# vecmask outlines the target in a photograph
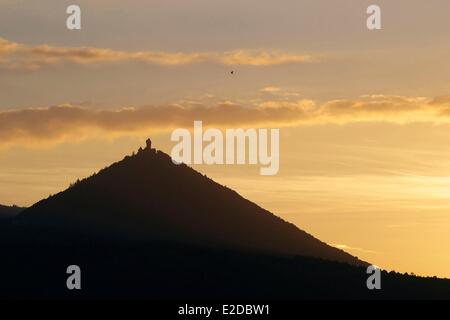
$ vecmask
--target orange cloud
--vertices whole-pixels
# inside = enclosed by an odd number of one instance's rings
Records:
[[[319,104],[311,100],[287,101],[265,101],[248,106],[228,102],[210,106],[199,104],[176,104],[160,106],[148,106],[137,108],[128,108],[100,110],[71,105],[64,105],[41,108],[31,108],[0,112],[0,144],[31,143],[60,140],[68,137],[77,138],[99,134],[117,135],[166,130],[181,127],[191,128],[194,120],[202,120],[206,126],[229,127],[277,127],[334,123],[341,124],[356,122],[380,121],[398,123],[426,122],[437,123],[450,123],[450,104],[447,99],[435,98],[371,95],[352,100],[334,100]]]
[[[85,47],[58,47],[46,45],[30,46],[13,42],[0,38],[0,66],[12,69],[19,68],[23,68],[33,70],[39,69],[43,66],[68,62],[80,64],[91,64],[121,62],[132,61],[139,61],[152,64],[172,66],[206,62],[229,65],[266,66],[294,63],[305,63],[317,61],[317,58],[307,55],[294,54],[272,51],[266,51],[262,50],[258,51],[239,50],[220,53],[215,52],[183,53],[154,52],[150,51],[137,51],[131,52],[101,48]]]
[[[93,110],[77,106],[67,105],[54,106],[46,108],[33,108],[2,112],[0,114],[0,144],[7,144],[12,142],[33,143],[38,141],[59,140],[69,136],[78,137],[96,132],[107,133],[128,133],[157,130],[164,130],[180,127],[191,127],[194,120],[203,120],[205,125],[218,126],[232,126],[238,124],[244,126],[254,126],[262,124],[270,124],[291,123],[307,116],[299,106],[280,107],[276,108],[248,107],[227,103],[211,107],[200,105],[183,105],[151,106],[136,108],[124,108],[116,110]]]

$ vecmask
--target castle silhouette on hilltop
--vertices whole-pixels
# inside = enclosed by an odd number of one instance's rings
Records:
[[[146,146],[144,150],[141,146],[138,150],[138,153],[144,152],[144,151],[148,152],[149,151],[153,153],[156,153],[156,149],[154,148],[152,148],[152,142],[150,138],[149,137],[146,141]]]

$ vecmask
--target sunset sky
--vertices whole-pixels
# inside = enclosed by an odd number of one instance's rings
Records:
[[[366,27],[366,9],[373,1],[280,0],[276,1],[198,0],[76,0],[82,11],[82,31],[66,30],[66,8],[76,1],[54,0],[31,1],[19,0],[0,0],[0,204],[28,206],[41,199],[64,189],[77,178],[88,176],[143,145],[146,137],[151,136],[157,148],[169,153],[171,149],[170,132],[177,127],[192,128],[194,120],[202,120],[205,125],[222,128],[280,128],[280,171],[276,177],[259,176],[259,166],[196,166],[200,171],[326,242],[389,270],[450,278],[450,28],[448,18],[450,4],[449,0],[380,0],[376,2],[382,8],[382,31],[369,31]]]

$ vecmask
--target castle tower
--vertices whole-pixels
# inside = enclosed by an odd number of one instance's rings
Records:
[[[146,149],[149,149],[150,151],[152,144],[151,139],[150,138],[146,140]]]

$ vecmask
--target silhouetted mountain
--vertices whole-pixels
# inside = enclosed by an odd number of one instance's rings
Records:
[[[148,237],[175,242],[213,247],[256,251],[261,252],[308,256],[360,265],[365,263],[343,251],[327,245],[303,231],[242,197],[234,191],[218,184],[187,166],[174,164],[168,155],[147,147],[133,156],[129,156],[83,181],[79,181],[65,191],[46,199],[23,211],[18,220],[26,224],[49,226],[106,234],[113,233],[129,237]]]
[[[368,290],[366,286],[367,275],[364,263],[342,251],[330,247],[240,196],[235,192],[216,183],[185,165],[174,165],[166,154],[147,148],[110,166],[89,178],[79,181],[63,192],[44,200],[25,210],[15,219],[0,224],[0,251],[2,255],[0,266],[0,298],[30,298],[34,299],[59,298],[75,299],[108,298],[133,299],[312,299],[317,298],[360,299],[450,299],[450,280],[417,277],[390,272],[382,272],[382,290]],[[68,290],[66,286],[66,268],[74,264],[80,266],[82,273],[82,290]]]

